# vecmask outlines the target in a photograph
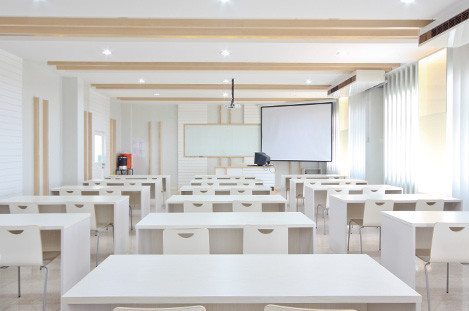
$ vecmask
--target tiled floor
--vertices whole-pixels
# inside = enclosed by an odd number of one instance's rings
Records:
[[[41,310],[42,298],[43,274],[38,268],[22,268],[22,298],[16,298],[17,291],[16,268],[0,269],[0,310],[19,311]],[[450,294],[445,293],[446,275],[446,264],[433,264],[430,272],[432,311],[441,311],[446,310],[450,311],[469,310],[469,266],[457,265],[451,265]],[[49,265],[48,302],[48,310],[59,310],[59,276],[60,256]],[[378,242],[378,235],[376,229],[366,229],[364,235],[364,251],[375,259],[379,261]],[[417,290],[423,297],[422,310],[426,310],[425,280],[423,270],[423,264],[416,259],[416,269],[418,269]],[[322,226],[318,231],[316,242],[318,253],[330,253],[327,235],[323,234]],[[108,255],[111,250],[112,237],[109,233],[102,241],[100,249]],[[359,253],[358,234],[353,234],[351,241],[351,251]],[[92,237],[92,263],[94,263],[95,238]],[[135,251],[135,232],[132,232],[132,250]]]

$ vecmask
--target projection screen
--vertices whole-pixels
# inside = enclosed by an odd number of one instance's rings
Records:
[[[320,103],[290,105],[270,106],[265,106],[261,108],[261,148],[263,152],[270,156],[272,161],[320,161],[327,162],[332,161],[332,102]]]

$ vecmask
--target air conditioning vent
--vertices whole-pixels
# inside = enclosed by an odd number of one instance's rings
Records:
[[[356,81],[356,75],[355,75],[351,77],[337,85],[328,90],[328,95],[330,95],[347,86]]]
[[[469,9],[467,9],[467,10],[457,15],[443,23],[420,35],[419,40],[419,44],[422,44],[433,38],[462,23],[468,20],[469,18]]]

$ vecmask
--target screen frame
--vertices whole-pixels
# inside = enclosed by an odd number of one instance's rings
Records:
[[[263,125],[262,127],[263,121],[263,109],[266,108],[288,107],[293,106],[299,106],[322,105],[327,105],[327,104],[331,106],[331,131],[330,135],[331,139],[331,159],[326,161],[322,160],[297,160],[299,159],[291,160],[279,160],[271,159],[271,161],[286,162],[323,162],[327,163],[333,161],[333,151],[334,153],[333,135],[334,131],[333,126],[334,126],[333,121],[333,115],[334,101],[327,101],[325,102],[304,103],[298,104],[287,104],[277,105],[261,106],[261,133],[261,152],[264,152],[263,147]]]

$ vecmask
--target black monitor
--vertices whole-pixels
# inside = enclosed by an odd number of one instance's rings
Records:
[[[255,154],[254,163],[259,166],[262,166],[270,164],[270,157],[264,153],[262,152],[256,152]]]

